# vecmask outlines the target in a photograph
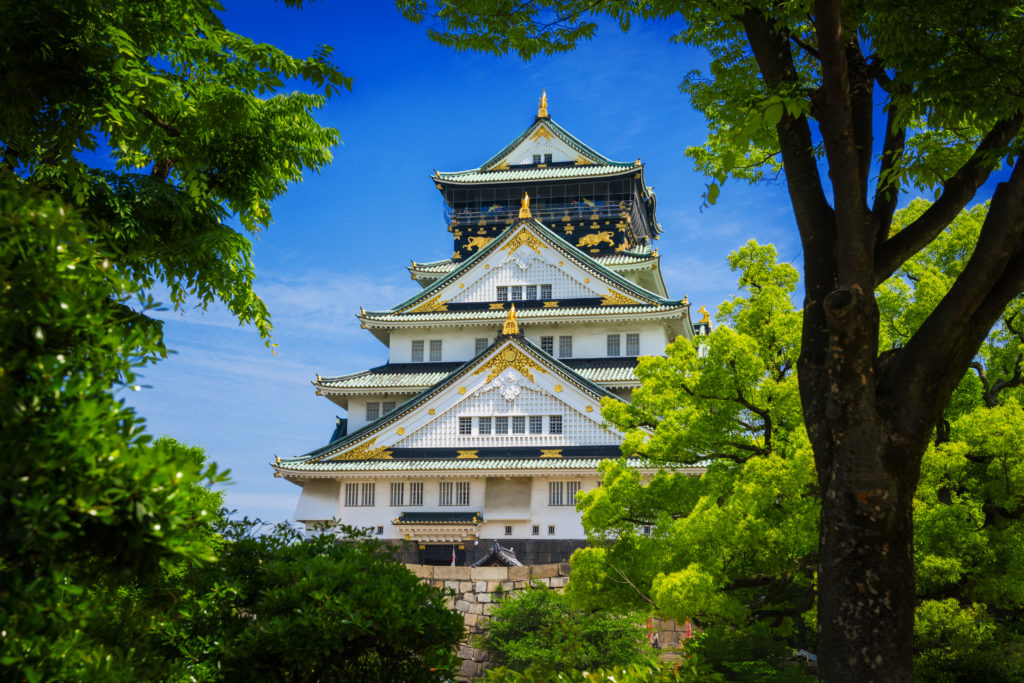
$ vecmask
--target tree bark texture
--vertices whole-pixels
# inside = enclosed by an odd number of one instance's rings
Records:
[[[912,504],[923,454],[953,391],[1008,302],[1024,288],[1024,174],[1019,157],[1010,179],[998,186],[974,254],[949,293],[904,348],[879,354],[879,317],[873,290],[949,225],[991,173],[990,150],[1005,150],[1021,128],[1021,116],[1001,122],[989,131],[970,160],[946,179],[941,200],[894,237],[889,235],[898,184],[890,179],[869,197],[875,81],[855,35],[844,28],[838,0],[818,0],[814,17],[821,77],[819,89],[811,95],[812,115],[818,121],[832,187],[831,203],[823,190],[808,118],[784,115],[777,128],[787,183],[803,247],[806,296],[798,374],[805,421],[814,452],[822,498],[818,577],[818,673],[823,681],[911,681],[913,677],[913,621],[915,602]],[[797,82],[790,42],[774,22],[756,9],[740,17],[765,84],[770,88]],[[901,153],[906,140],[904,131],[892,128],[892,109],[880,155],[883,168]]]

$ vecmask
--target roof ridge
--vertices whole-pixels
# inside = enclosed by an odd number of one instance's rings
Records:
[[[549,117],[536,117],[532,123],[519,135],[498,152],[475,169],[468,169],[460,173],[465,173],[474,171],[479,172],[487,170],[493,165],[497,163],[523,141],[534,130],[540,126],[545,125],[565,143],[581,154],[595,159],[601,164],[612,166],[632,166],[633,162],[618,162],[614,161],[587,145],[570,133],[566,129]]]

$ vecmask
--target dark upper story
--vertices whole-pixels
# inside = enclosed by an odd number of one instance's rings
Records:
[[[469,256],[517,220],[524,193],[529,195],[532,215],[569,242],[592,256],[601,256],[647,246],[661,231],[656,219],[656,200],[652,189],[644,183],[644,167],[638,158],[635,162],[618,162],[608,159],[577,139],[547,116],[546,99],[542,99],[541,109],[531,126],[479,168],[458,172],[434,172],[432,179],[442,195],[445,221],[454,238],[453,259],[457,261]]]

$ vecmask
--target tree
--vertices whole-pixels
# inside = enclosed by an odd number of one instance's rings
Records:
[[[515,671],[521,671],[532,668],[538,674],[552,675],[558,671],[584,670],[622,666],[646,662],[652,654],[641,627],[627,615],[601,610],[580,610],[572,607],[564,595],[541,584],[532,586],[520,594],[505,598],[492,614],[480,643],[492,656],[497,663]]]
[[[642,358],[636,371],[642,383],[630,404],[603,404],[604,417],[626,432],[624,454],[643,457],[661,469],[648,483],[624,461],[602,463],[603,486],[581,495],[578,503],[591,546],[575,553],[568,595],[583,606],[654,610],[661,615],[694,622],[701,634],[686,647],[730,681],[807,680],[807,671],[793,656],[794,649],[816,650],[816,640],[807,620],[815,605],[814,576],[820,503],[813,475],[813,459],[801,419],[795,365],[799,350],[800,315],[790,302],[798,280],[794,267],[776,263],[776,249],[751,242],[730,256],[730,266],[740,274],[741,295],[721,305],[718,316],[721,324],[697,346],[685,339],[678,339],[667,348],[667,357]],[[707,472],[696,478],[679,468],[705,464]],[[638,533],[646,525],[652,533]]]
[[[623,461],[603,464],[603,486],[580,497],[580,505],[592,547],[574,554],[569,595],[584,605],[653,609],[666,616],[693,620],[702,633],[686,647],[732,681],[798,676],[793,649],[818,650],[815,636],[804,628],[814,609],[813,571],[819,500],[799,408],[778,400],[791,378],[772,370],[799,353],[778,330],[796,330],[800,321],[789,300],[795,284],[788,266],[774,264],[774,249],[750,243],[729,258],[745,293],[720,307],[720,326],[696,348],[680,341],[668,347],[668,357],[644,359],[638,371],[644,381],[631,406],[605,406],[605,415],[627,433],[627,453],[642,455],[662,468],[648,484]],[[1022,358],[1003,322],[987,338],[976,367],[965,375],[924,458],[915,507],[917,577],[915,623],[915,664],[919,680],[996,680],[1016,680],[1024,669],[1020,660],[1022,601],[1020,576],[1024,515],[1020,487],[1024,422],[1017,386],[1011,386]],[[963,264],[955,255],[985,221],[984,205],[962,214],[946,232],[881,287],[879,300],[887,343],[898,344],[924,320]],[[896,215],[897,224],[910,223],[928,204],[918,201]],[[677,467],[705,463],[709,471],[699,479],[678,471]],[[764,448],[764,424],[773,424],[772,448]],[[1006,313],[1012,329],[1020,299]],[[1000,387],[997,406],[987,407],[994,387]],[[652,527],[651,535],[637,533],[643,525]]]
[[[714,178],[705,199],[712,204],[727,177],[756,180],[772,170],[784,173],[803,248],[806,295],[798,372],[803,411],[822,493],[818,578],[821,677],[828,681],[911,680],[914,582],[912,510],[923,454],[952,394],[1006,305],[1024,289],[1024,171],[1019,164],[1023,69],[1016,54],[1024,29],[1014,3],[915,3],[819,1],[781,4],[760,2],[654,3],[533,0],[502,11],[472,0],[398,0],[405,15],[418,22],[433,14],[432,38],[453,48],[517,53],[523,57],[569,49],[596,31],[593,14],[609,14],[626,30],[633,16],[682,19],[686,26],[675,38],[708,49],[710,77],[691,73],[682,86],[707,119],[710,137],[691,153],[700,169]],[[990,197],[991,207],[964,267],[935,308],[903,346],[881,350],[877,287],[932,241],[975,196],[1005,158],[1011,167]],[[896,232],[892,219],[902,191],[909,187],[932,188],[939,199],[913,223]]]
[[[225,30],[214,4],[185,0],[153,6],[112,0],[0,3],[0,77],[7,94],[0,103],[0,455],[5,468],[0,505],[5,524],[0,539],[0,619],[7,635],[0,641],[0,668],[29,680],[112,680],[129,676],[131,654],[124,649],[90,642],[88,626],[107,617],[102,598],[131,579],[148,580],[164,565],[213,559],[210,544],[194,530],[204,523],[186,494],[197,483],[223,480],[214,467],[201,467],[171,443],[151,443],[139,418],[116,394],[133,388],[136,368],[166,355],[159,325],[145,315],[155,304],[145,291],[160,281],[169,287],[172,304],[224,302],[242,323],[253,323],[266,339],[271,326],[264,305],[253,293],[249,238],[227,225],[235,219],[244,231],[255,232],[271,224],[270,203],[306,170],[326,165],[338,133],[315,124],[311,113],[348,81],[330,62],[327,47],[302,60]],[[275,94],[287,78],[302,80],[322,93]]]
[[[217,563],[184,564],[163,575],[159,582],[130,593],[120,605],[108,630],[113,643],[129,635],[149,665],[138,669],[150,675],[149,680],[168,680],[177,671],[183,680],[224,681],[240,680],[329,681],[451,681],[459,664],[454,652],[465,631],[460,615],[446,607],[447,593],[420,582],[384,545],[350,528],[327,529],[310,539],[285,524],[268,529],[258,522],[218,520],[215,525],[222,537]]]

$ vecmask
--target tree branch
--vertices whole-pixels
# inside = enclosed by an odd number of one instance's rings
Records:
[[[889,236],[892,220],[898,201],[901,183],[898,175],[892,172],[902,155],[906,145],[906,128],[899,123],[898,106],[890,100],[887,113],[886,130],[877,183],[871,211],[878,225],[878,232],[876,236],[876,245],[882,244]]]
[[[969,160],[944,183],[941,196],[917,219],[901,231],[878,246],[875,255],[875,286],[886,280],[909,258],[934,239],[936,235],[944,229],[966,205],[995,168],[992,162],[993,155],[999,150],[1006,149],[1019,130],[1023,119],[1020,113],[1014,118],[997,122],[980,143]]]

